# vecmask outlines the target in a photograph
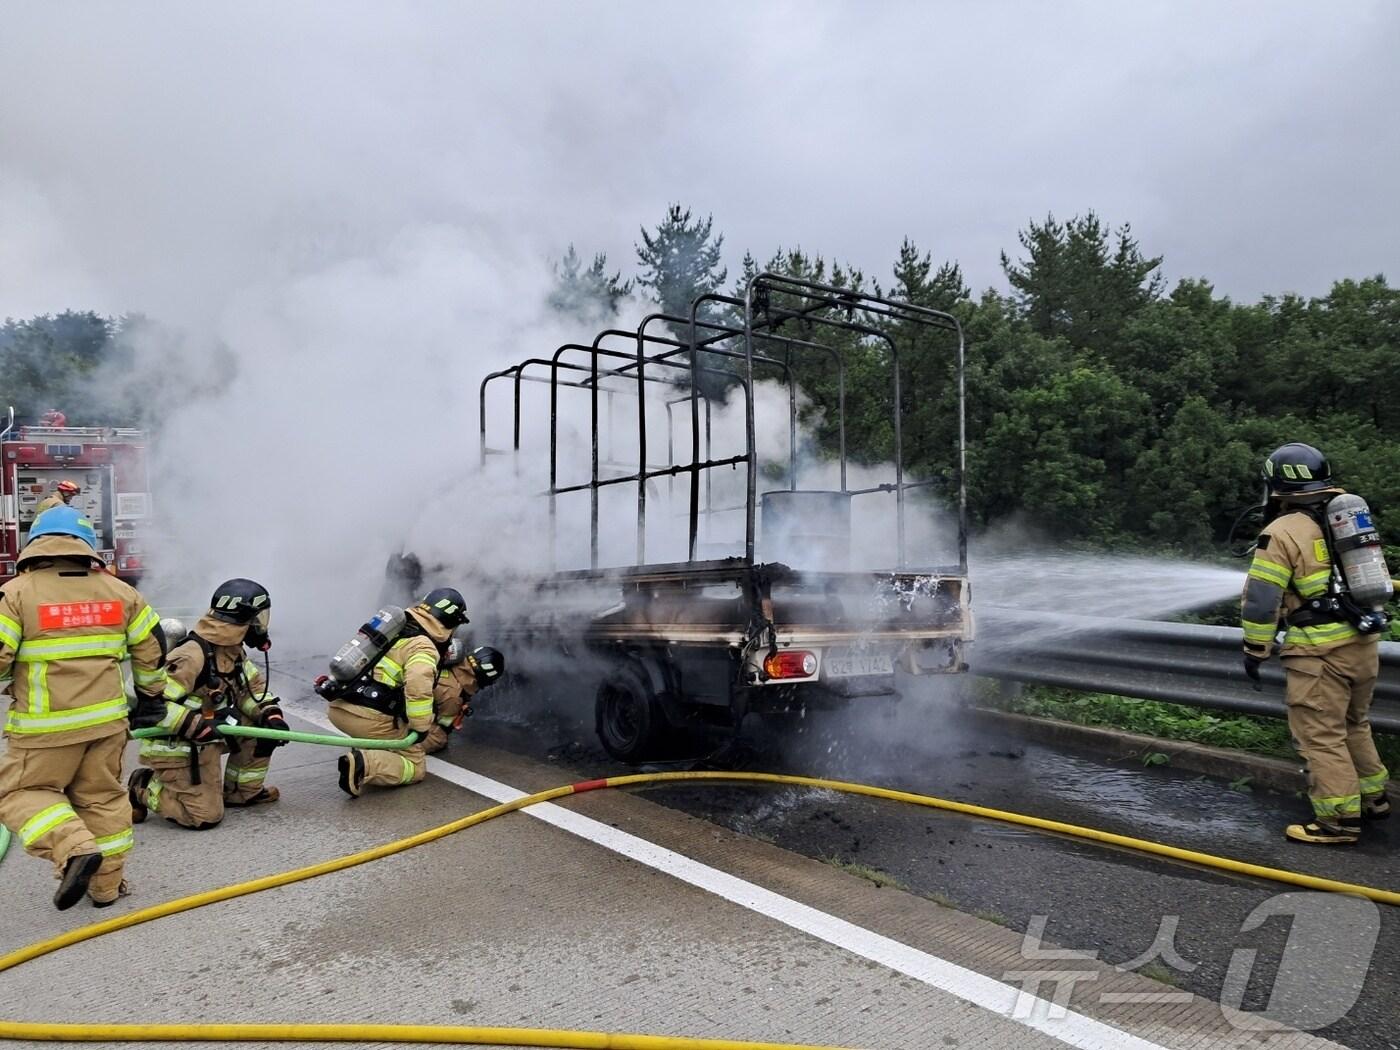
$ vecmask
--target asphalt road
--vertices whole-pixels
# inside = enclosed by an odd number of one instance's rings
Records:
[[[1115,965],[1155,956],[1144,972],[1201,995],[1270,1012],[1287,1022],[1361,1050],[1400,1048],[1400,910],[1328,895],[1286,896],[1288,887],[1006,825],[830,792],[733,786],[651,790],[653,800],[800,853],[844,866],[862,865],[910,890],[1022,931],[1040,929],[1046,942],[1090,952]],[[741,739],[718,753],[678,764],[792,773],[872,783],[1085,825],[1257,863],[1387,888],[1400,888],[1400,821],[1368,826],[1364,844],[1340,851],[1289,844],[1282,826],[1307,814],[1304,801],[1272,793],[1244,791],[1166,768],[1117,765],[1100,757],[977,735],[944,706],[871,702],[855,710],[763,725],[751,718]],[[557,761],[567,775],[597,776],[630,771],[598,747],[586,700],[569,710],[518,694],[479,702],[477,714],[443,757],[469,763],[471,739],[524,755]],[[1164,933],[1172,948],[1152,951]]]

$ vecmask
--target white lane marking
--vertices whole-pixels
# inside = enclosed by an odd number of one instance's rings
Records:
[[[1081,1050],[1167,1050],[1162,1046],[952,962],[914,948],[731,875],[617,828],[551,803],[538,803],[520,812],[620,854],[757,913],[895,971]],[[497,802],[509,802],[529,794],[439,759],[427,759],[429,773]],[[318,716],[299,711],[295,715],[328,729],[335,728]]]

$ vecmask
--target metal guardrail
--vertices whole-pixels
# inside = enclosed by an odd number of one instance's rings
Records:
[[[1256,691],[1242,671],[1241,630],[1223,627],[1028,612],[984,606],[978,610],[978,636],[968,658],[972,672],[986,677],[1169,702],[1246,714],[1285,717],[1283,669],[1276,658],[1263,665],[1263,691]],[[1381,642],[1381,674],[1376,687],[1370,722],[1377,730],[1400,734],[1400,643]]]

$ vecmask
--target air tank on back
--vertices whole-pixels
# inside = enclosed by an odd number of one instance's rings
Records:
[[[1393,587],[1382,549],[1380,536],[1374,525],[1367,502],[1355,494],[1345,493],[1329,501],[1326,508],[1326,520],[1336,558],[1340,564],[1352,601],[1363,608],[1380,609],[1392,597]]]
[[[346,683],[354,680],[392,645],[405,626],[406,614],[402,608],[392,605],[386,605],[358,630],[356,636],[341,647],[330,662],[330,674],[337,682]]]
[[[182,620],[174,617],[165,617],[158,622],[164,636],[167,652],[172,650],[181,644],[187,639],[189,632]]]

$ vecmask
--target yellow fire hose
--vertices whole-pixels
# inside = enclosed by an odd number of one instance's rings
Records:
[[[862,784],[780,774],[708,771],[625,775],[565,785],[500,804],[418,834],[340,858],[174,900],[83,927],[0,956],[0,973],[66,947],[171,915],[357,866],[421,846],[525,807],[593,790],[668,783],[725,782],[778,784],[829,790],[902,802],[1024,826],[1126,848],[1234,873],[1321,891],[1362,896],[1381,903],[1400,906],[1400,893],[1267,867],[1037,817]],[[367,1024],[116,1024],[29,1023],[0,1021],[0,1039],[89,1042],[198,1041],[390,1042],[526,1046],[586,1050],[835,1050],[800,1045],[633,1034],[541,1029]]]

